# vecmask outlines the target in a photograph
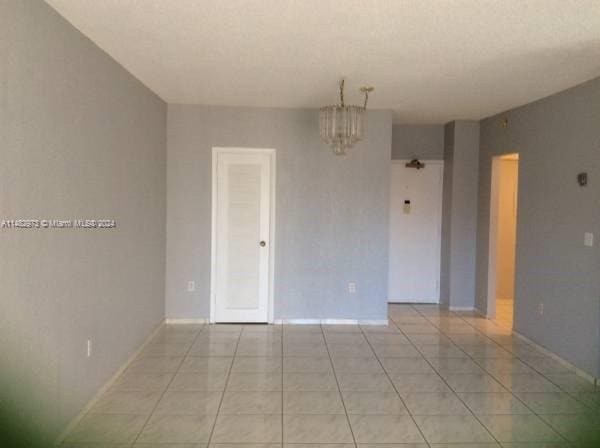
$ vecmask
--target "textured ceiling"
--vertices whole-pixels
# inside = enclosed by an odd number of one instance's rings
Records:
[[[46,0],[63,16],[167,102],[219,105],[282,107],[315,107],[336,101],[338,78],[346,77],[346,102],[362,102],[358,88],[363,83],[377,88],[370,98],[370,107],[393,110],[395,123],[441,123],[454,119],[478,119],[540,98],[600,75],[600,0],[210,0]]]

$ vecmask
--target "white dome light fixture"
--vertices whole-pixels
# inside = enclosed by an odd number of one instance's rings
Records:
[[[320,124],[320,138],[331,147],[335,155],[344,155],[347,149],[352,147],[354,144],[363,139],[366,131],[366,109],[369,93],[375,89],[369,86],[361,87],[360,91],[364,93],[364,106],[350,105],[345,105],[344,100],[344,78],[340,82],[340,104],[321,107],[319,120]]]

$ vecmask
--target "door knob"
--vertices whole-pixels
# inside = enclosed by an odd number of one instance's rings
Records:
[[[264,241],[260,241],[259,245],[262,247],[265,247],[266,246],[266,242]]]

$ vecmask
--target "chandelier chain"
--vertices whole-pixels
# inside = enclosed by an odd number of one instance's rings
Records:
[[[345,80],[343,79],[341,79],[340,84],[340,95],[341,107],[345,107],[344,100],[344,84]]]

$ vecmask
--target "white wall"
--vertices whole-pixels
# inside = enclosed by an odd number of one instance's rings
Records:
[[[168,189],[166,316],[172,319],[209,318],[211,211],[211,151],[213,146],[273,148],[277,150],[276,208],[276,244],[274,286],[274,311],[276,319],[329,318],[370,319],[387,319],[389,168],[391,153],[391,113],[382,111],[368,111],[368,135],[344,157],[336,156],[320,141],[318,133],[318,110],[240,108],[168,105]],[[196,292],[186,292],[188,280],[196,280]],[[348,282],[356,282],[357,294],[348,293]]]

